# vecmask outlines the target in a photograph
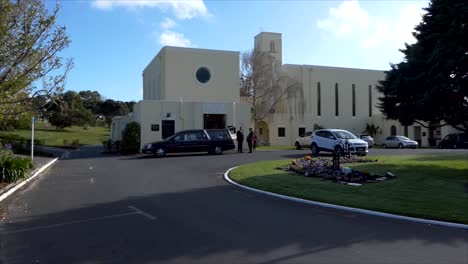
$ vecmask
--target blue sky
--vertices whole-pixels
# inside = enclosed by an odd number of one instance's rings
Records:
[[[77,1],[61,1],[58,23],[65,26],[73,43],[61,55],[74,58],[75,66],[68,78],[66,89],[73,90],[97,90],[107,98],[128,101],[142,99],[142,72],[145,67],[164,45],[196,47],[200,48],[245,51],[253,48],[253,37],[261,31],[278,32],[283,33],[283,63],[319,65],[387,70],[390,62],[396,63],[402,60],[402,56],[398,49],[404,47],[404,42],[413,43],[412,30],[421,20],[422,8],[428,6],[428,1],[314,1],[228,1],[214,0],[210,1],[194,0],[180,1],[158,0],[136,1],[117,0]],[[48,7],[52,9],[54,2],[47,2]]]

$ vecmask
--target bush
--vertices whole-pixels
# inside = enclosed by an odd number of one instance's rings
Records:
[[[106,152],[111,152],[112,150],[112,141],[113,140],[110,139],[102,141],[103,146]]]
[[[72,146],[76,147],[80,146],[80,140],[78,139],[73,139],[71,143]]]
[[[68,146],[68,139],[63,139],[63,144],[64,146]]]
[[[2,152],[0,155],[0,181],[7,183],[15,182],[16,181],[27,177],[29,172],[33,168],[33,164],[30,159],[15,157],[9,152]]]
[[[140,125],[136,122],[131,122],[126,125],[124,132],[121,144],[121,153],[126,154],[131,154],[138,153],[140,149]]]

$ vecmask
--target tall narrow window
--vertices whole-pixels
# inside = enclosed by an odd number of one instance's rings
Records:
[[[338,83],[335,83],[335,116],[338,116],[339,114],[339,105],[338,90]]]
[[[369,98],[369,117],[372,117],[372,87],[373,86],[369,85],[368,98],[369,96],[368,100]]]
[[[317,84],[317,115],[320,116],[321,116],[321,86],[319,81]]]
[[[352,115],[355,116],[356,116],[356,104],[355,100],[356,102],[355,91],[355,84],[352,84]]]
[[[276,53],[275,48],[275,43],[272,39],[270,42],[270,52],[272,53]]]

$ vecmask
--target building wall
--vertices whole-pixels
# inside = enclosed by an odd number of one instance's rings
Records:
[[[117,116],[112,119],[111,129],[110,134],[110,139],[113,141],[121,141],[122,139],[123,132],[127,124],[135,120],[133,114],[131,114],[127,116]]]
[[[251,118],[250,115],[250,105],[243,103],[220,103],[198,102],[182,102],[166,101],[146,100],[137,103],[135,108],[135,120],[141,124],[141,145],[148,143],[162,140],[162,120],[175,120],[175,132],[188,129],[202,129],[204,125],[203,120],[204,114],[226,114],[226,126],[245,127],[249,127]],[[151,125],[159,125],[159,131],[151,131]]]
[[[165,97],[165,53],[165,49],[161,49],[161,50],[153,59],[143,71],[143,100],[160,100]]]
[[[164,47],[145,69],[143,73],[144,100],[188,101],[192,102],[201,101],[224,102],[239,102],[240,98],[239,91],[240,82],[239,77],[239,52],[171,47]],[[196,72],[201,67],[205,67],[209,70],[211,77],[207,83],[202,83],[197,80],[195,76]]]

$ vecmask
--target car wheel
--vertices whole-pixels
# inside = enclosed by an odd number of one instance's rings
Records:
[[[440,144],[438,144],[437,148],[440,149],[442,149],[442,145]]]
[[[403,144],[399,143],[401,144],[398,145],[399,149],[403,149]]]
[[[163,157],[167,154],[166,153],[164,148],[160,148],[156,149],[156,150],[154,154],[158,157]]]
[[[386,149],[386,144],[383,144],[382,147],[382,149]]]
[[[218,146],[217,145],[214,149],[214,153],[217,155],[221,155],[223,152],[223,151],[222,147]]]
[[[296,141],[295,146],[297,150],[300,150],[301,148],[301,146],[298,141],[297,143]]]
[[[311,147],[312,155],[318,155],[320,151],[317,145],[314,143]]]

